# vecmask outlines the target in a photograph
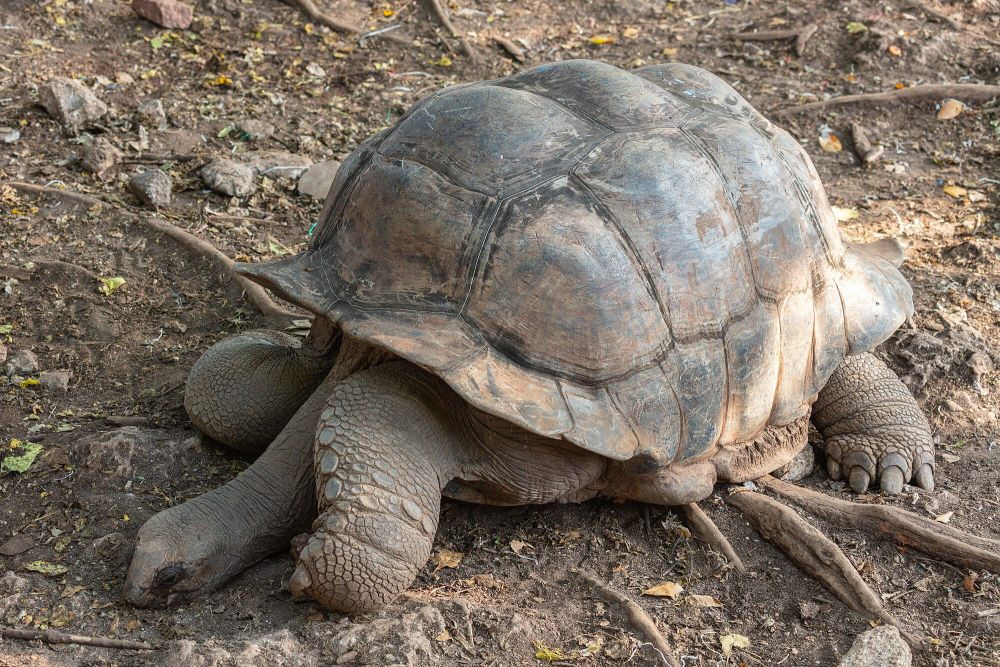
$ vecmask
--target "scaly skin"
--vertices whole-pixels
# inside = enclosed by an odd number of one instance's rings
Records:
[[[259,455],[278,435],[295,413],[328,374],[336,358],[329,348],[334,342],[329,340],[318,341],[315,333],[304,345],[296,338],[276,331],[258,330],[225,339],[215,344],[202,355],[190,371],[185,392],[185,409],[196,427],[210,437],[239,451]]]
[[[869,353],[844,358],[813,405],[812,419],[825,441],[828,472],[833,479],[846,478],[854,492],[864,493],[870,484],[877,482],[882,490],[891,493],[900,493],[903,485],[912,479],[917,485],[928,490],[933,489],[934,446],[929,425],[915,400],[897,376],[883,363]]]

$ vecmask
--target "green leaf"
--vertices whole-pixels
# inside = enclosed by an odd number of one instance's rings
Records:
[[[120,287],[126,283],[126,281],[123,277],[117,276],[119,277],[106,278],[100,277],[102,284],[99,291],[106,296],[109,296]]]
[[[868,27],[864,24],[860,22],[849,22],[846,26],[847,31],[852,34],[856,34],[868,31]]]
[[[27,471],[43,448],[41,444],[15,439],[11,439],[8,448],[13,451],[21,452],[17,454],[11,454],[3,458],[0,462],[0,473],[8,472],[23,473]]]
[[[0,335],[9,334],[13,331],[14,325],[10,324],[0,324]]]
[[[67,566],[45,561],[35,561],[23,565],[23,569],[38,572],[46,575],[47,576],[58,576],[66,573],[69,569]]]
[[[150,39],[149,43],[152,49],[156,50],[160,49],[164,45],[164,41],[162,37],[158,36]]]

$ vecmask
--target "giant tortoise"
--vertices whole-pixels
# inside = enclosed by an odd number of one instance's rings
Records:
[[[304,344],[278,332],[251,332],[217,343],[192,367],[184,403],[193,423],[212,439],[262,456],[229,484],[160,513],[143,525],[126,584],[126,598],[139,605],[168,603],[206,592],[306,532],[289,588],[335,610],[362,612],[384,607],[408,587],[431,553],[442,497],[495,505],[580,501],[599,496],[683,506],[709,497],[716,482],[743,483],[781,468],[807,445],[810,419],[825,440],[826,470],[858,492],[933,486],[934,450],[929,426],[911,395],[890,369],[870,353],[913,312],[911,288],[899,271],[902,249],[893,239],[862,245],[843,241],[817,173],[803,149],[719,78],[697,67],[671,63],[626,71],[600,62],[578,60],[542,65],[502,79],[446,88],[421,100],[396,125],[365,141],[343,162],[306,252],[271,264],[240,264],[241,273],[316,316]]]

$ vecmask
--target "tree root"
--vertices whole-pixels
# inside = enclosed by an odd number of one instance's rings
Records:
[[[673,652],[665,637],[656,626],[655,622],[641,606],[626,594],[612,588],[592,574],[583,570],[573,569],[573,573],[588,583],[605,602],[622,606],[625,610],[631,622],[655,648],[666,665],[670,667],[680,667],[679,661],[673,656]]]
[[[128,640],[62,633],[54,630],[45,630],[0,628],[0,636],[11,639],[29,640],[39,640],[52,644],[60,643],[85,645],[109,648],[140,650],[156,650],[156,647],[148,643]]]
[[[851,131],[852,140],[856,152],[864,164],[869,164],[880,158],[884,153],[884,147],[880,145],[873,145],[869,139],[865,130],[859,123],[852,123],[850,127]]]
[[[335,31],[349,34],[360,32],[360,28],[353,25],[336,19],[318,9],[312,0],[281,0],[285,4],[301,11],[308,16],[310,20],[326,26]]]
[[[461,34],[454,25],[439,0],[426,0],[426,4],[433,15],[448,32],[456,39],[458,39],[462,50],[469,59],[475,63],[480,61],[479,55],[467,40]]]
[[[681,507],[688,525],[693,535],[711,548],[724,555],[740,574],[746,574],[747,570],[744,564],[730,543],[707,514],[694,502]]]
[[[827,496],[812,490],[787,483],[766,475],[756,483],[790,500],[800,507],[838,527],[850,529],[864,529],[874,533],[889,536],[898,544],[918,550],[934,558],[963,567],[1000,573],[1000,541],[975,536],[949,526],[892,506],[855,503]]]
[[[869,93],[839,96],[820,101],[783,109],[772,113],[775,116],[785,116],[824,108],[857,104],[875,105],[893,103],[905,100],[912,100],[958,98],[975,101],[985,101],[1000,96],[1000,85],[974,84],[926,84],[879,93]]]
[[[898,622],[884,609],[878,596],[864,581],[853,565],[839,547],[791,509],[764,495],[748,490],[737,490],[727,496],[726,501],[741,511],[762,536],[777,547],[803,571],[817,580],[846,605],[858,613],[869,617],[874,616],[886,623],[898,626]]]
[[[234,272],[235,262],[222,252],[209,243],[165,220],[153,218],[142,218],[145,225],[173,239],[187,248],[214,261],[230,275],[243,289],[248,300],[263,314],[278,320],[288,320],[303,317],[298,314],[284,309],[271,299],[263,287]],[[114,208],[120,208],[92,196],[70,190],[64,190],[18,181],[8,181],[9,185],[19,191],[34,194],[51,196],[90,208],[108,206]]]
[[[750,32],[739,32],[730,34],[730,38],[740,41],[778,41],[790,39],[795,39],[795,54],[801,57],[804,53],[807,43],[818,30],[818,25],[813,22],[799,29]]]

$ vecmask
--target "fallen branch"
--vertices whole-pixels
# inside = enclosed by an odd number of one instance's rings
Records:
[[[308,16],[310,20],[342,33],[356,33],[361,32],[359,28],[351,24],[336,19],[318,9],[312,0],[281,0],[285,4],[291,7],[298,9]]]
[[[941,523],[892,506],[856,503],[842,500],[802,487],[796,486],[765,475],[756,483],[788,499],[809,512],[841,528],[862,529],[890,537],[898,544],[918,550],[937,559],[963,567],[1000,573],[1000,541],[975,536]]]
[[[795,51],[798,56],[802,56],[805,50],[807,43],[818,30],[818,24],[812,23],[798,29],[731,33],[730,38],[740,41],[779,41],[793,39],[795,40]]]
[[[495,42],[500,46],[512,57],[519,62],[525,62],[526,58],[523,50],[512,41],[500,35],[493,35],[492,37]]]
[[[452,22],[446,11],[441,4],[439,0],[425,0],[431,12],[441,24],[454,38],[458,39],[462,50],[471,61],[475,62],[479,62],[479,58],[478,54],[467,40],[457,29]]]
[[[791,509],[764,495],[748,490],[739,490],[727,496],[726,501],[741,511],[764,538],[779,548],[797,567],[816,579],[847,606],[862,615],[874,616],[886,623],[898,626],[898,622],[884,609],[878,596],[864,581],[853,565],[839,547]]]
[[[264,315],[281,320],[301,318],[301,315],[285,310],[275,303],[261,286],[236,273],[233,269],[235,262],[222,252],[209,243],[178,227],[164,220],[153,218],[143,218],[143,223],[161,233],[170,237],[184,246],[216,262],[241,286],[250,302]],[[91,196],[70,190],[64,190],[11,180],[10,186],[19,191],[55,197],[91,208],[95,206],[107,206],[118,208]]]
[[[30,640],[39,640],[53,644],[76,644],[110,648],[138,650],[156,650],[156,646],[143,642],[119,639],[62,633],[54,630],[44,630],[0,628],[0,636],[10,639]]]
[[[820,101],[783,109],[772,114],[776,116],[795,114],[818,109],[856,104],[875,105],[893,103],[905,100],[913,100],[959,98],[975,101],[985,101],[1000,96],[1000,85],[976,84],[926,84],[879,93],[869,93],[839,96]]]
[[[621,605],[625,610],[631,622],[656,649],[667,666],[672,667],[680,667],[678,660],[673,656],[673,652],[664,635],[660,632],[652,618],[638,603],[625,594],[612,588],[589,572],[573,569],[574,573],[590,585],[605,602]]]
[[[693,535],[698,539],[725,556],[739,573],[746,574],[747,570],[744,564],[730,543],[707,514],[695,503],[691,503],[682,506],[686,521]]]

